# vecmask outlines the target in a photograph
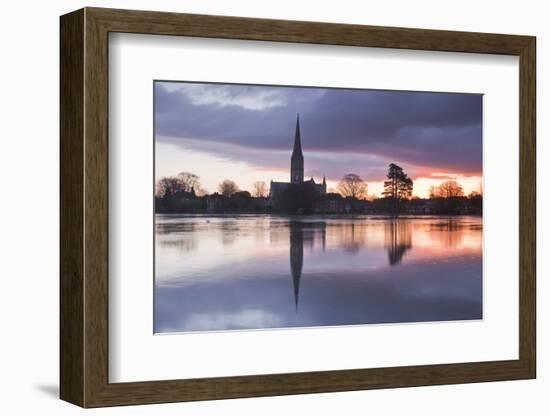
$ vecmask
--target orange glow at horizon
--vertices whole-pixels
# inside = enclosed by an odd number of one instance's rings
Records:
[[[191,172],[198,175],[202,186],[209,193],[216,192],[219,183],[225,179],[230,179],[235,181],[241,190],[247,190],[251,193],[254,181],[264,181],[268,187],[271,181],[289,181],[289,175],[288,168],[257,167],[245,162],[238,162],[204,152],[181,148],[172,144],[156,143],[155,179],[165,176],[173,176],[183,171]],[[422,198],[429,198],[429,187],[438,185],[449,180],[456,180],[462,187],[466,196],[473,191],[480,192],[482,184],[482,176],[466,176],[458,172],[446,173],[439,171],[416,178],[412,177],[414,183],[413,190],[413,195]],[[365,176],[359,175],[368,183],[368,196],[381,197],[384,190],[383,181],[370,181]],[[336,190],[339,181],[327,177],[327,191]],[[317,183],[321,183],[322,176],[313,177]],[[402,165],[406,173],[408,169],[406,165]]]
[[[420,177],[413,179],[414,184],[413,191],[413,196],[421,198],[429,198],[429,190],[431,186],[438,186],[444,182],[449,181],[455,181],[462,186],[465,196],[469,195],[473,191],[482,193],[482,186],[483,180],[482,176],[465,176],[456,173],[443,175],[438,173],[432,173],[432,176],[428,177]],[[383,181],[371,182],[367,181],[369,194],[377,197],[381,197],[384,190]]]

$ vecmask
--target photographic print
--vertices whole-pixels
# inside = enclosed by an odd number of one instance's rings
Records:
[[[155,217],[154,333],[172,333],[381,324],[395,324],[482,319],[483,178],[482,173],[482,94],[477,94],[165,81],[154,81]]]

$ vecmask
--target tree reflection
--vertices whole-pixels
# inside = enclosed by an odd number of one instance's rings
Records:
[[[470,232],[470,226],[459,219],[452,217],[430,224],[430,235],[433,241],[436,242],[440,246],[447,248],[455,249],[461,245],[465,235]]]
[[[344,250],[349,253],[358,253],[361,247],[365,242],[363,238],[364,234],[359,233],[356,232],[356,228],[355,223],[351,223],[353,224],[348,224],[344,226],[344,237],[345,239]],[[359,236],[355,235],[359,234]]]
[[[405,221],[395,221],[393,220],[386,225],[385,232],[386,245],[388,252],[388,258],[390,266],[395,266],[401,262],[406,252],[412,248],[412,225]]]
[[[155,230],[157,242],[162,248],[173,248],[183,252],[188,252],[197,250],[198,247],[197,230],[196,224],[190,223],[166,222],[168,223],[160,223],[155,224]]]
[[[224,246],[233,245],[237,238],[239,232],[241,231],[239,227],[237,222],[232,220],[226,220],[221,223],[220,231],[221,235],[221,241]]]
[[[346,253],[353,254],[357,254],[360,250],[360,249],[368,244],[367,237],[368,239],[368,233],[365,224],[345,223],[340,224],[335,224],[331,225],[328,232],[329,242],[334,246],[341,247]]]

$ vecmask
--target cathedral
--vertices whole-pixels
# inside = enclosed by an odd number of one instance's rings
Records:
[[[299,119],[299,115],[297,115],[295,136],[293,149],[291,157],[290,170],[290,182],[277,182],[271,181],[270,186],[269,201],[271,206],[274,207],[277,205],[277,200],[280,198],[284,191],[294,184],[298,185],[302,184],[306,184],[313,187],[320,195],[326,194],[326,180],[323,176],[323,182],[320,184],[315,183],[314,179],[312,178],[304,182],[304,157],[302,152],[300,126]]]

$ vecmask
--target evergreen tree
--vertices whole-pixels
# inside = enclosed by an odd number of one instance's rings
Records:
[[[391,201],[392,205],[392,213],[397,213],[399,208],[399,201],[405,199],[410,199],[412,196],[413,186],[413,182],[404,171],[401,167],[395,164],[391,163],[388,169],[387,178],[388,180],[384,182],[384,190],[383,195]]]

